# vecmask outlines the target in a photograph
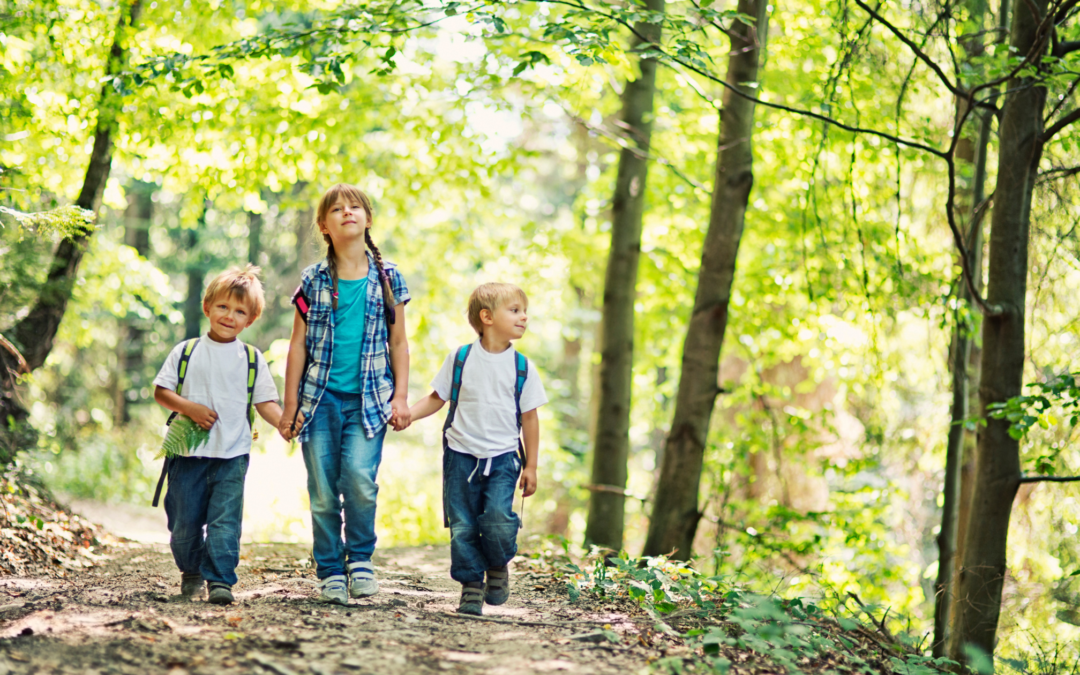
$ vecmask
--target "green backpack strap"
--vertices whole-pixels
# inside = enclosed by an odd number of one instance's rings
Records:
[[[247,374],[247,413],[249,421],[249,427],[252,432],[252,440],[258,440],[258,433],[253,427],[254,421],[253,395],[257,373],[257,352],[253,346],[245,344],[244,346],[247,354],[248,365]]]
[[[193,338],[186,341],[183,348],[178,365],[177,370],[178,381],[175,390],[176,394],[181,394],[184,381],[185,381],[187,368],[194,349],[200,340],[200,338]],[[159,502],[160,496],[169,468],[171,458],[166,457],[156,487],[152,502],[152,507],[157,507]],[[166,422],[166,426],[170,426],[177,416],[177,412],[173,411]]]

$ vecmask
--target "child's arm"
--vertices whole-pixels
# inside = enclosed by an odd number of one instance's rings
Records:
[[[284,390],[284,410],[279,417],[277,426],[280,433],[285,439],[291,441],[298,433],[304,422],[303,414],[298,412],[299,408],[299,385],[302,378],[306,357],[306,326],[298,310],[294,317],[294,324],[290,340],[290,345],[286,363],[286,370]],[[293,426],[294,417],[296,421],[295,428]]]
[[[277,429],[280,424],[282,416],[282,409],[276,401],[266,401],[254,405],[257,412],[265,421]]]
[[[395,308],[396,320],[390,327],[388,339],[388,344],[390,352],[391,368],[395,383],[395,390],[391,402],[392,413],[390,422],[396,431],[400,431],[408,427],[412,421],[408,404],[409,351],[405,321],[405,303],[399,303]]]
[[[530,496],[536,492],[537,486],[537,475],[539,444],[539,424],[537,408],[521,414],[522,423],[523,441],[526,457],[525,466],[522,471],[520,482],[525,497]]]
[[[409,412],[411,421],[417,421],[433,414],[441,409],[445,402],[434,390],[430,394],[419,401],[409,409]]]
[[[186,416],[193,420],[197,425],[206,430],[210,429],[217,420],[217,413],[206,406],[192,402],[174,391],[160,386],[156,386],[154,398],[157,403],[170,410]]]

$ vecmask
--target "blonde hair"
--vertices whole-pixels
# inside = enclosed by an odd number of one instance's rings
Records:
[[[203,297],[203,306],[204,312],[208,312],[211,304],[223,293],[244,302],[252,313],[251,322],[259,318],[265,306],[264,288],[257,275],[261,274],[261,268],[249,263],[242,267],[233,267],[217,275],[207,287]]]
[[[368,226],[365,230],[365,243],[372,252],[376,265],[384,300],[384,311],[388,325],[394,323],[396,299],[391,287],[388,276],[385,270],[381,252],[375,244],[370,234],[373,223],[373,209],[371,200],[363,191],[354,185],[341,183],[330,187],[320,200],[313,225],[315,229],[322,237],[327,246],[327,260],[332,282],[332,293],[331,300],[332,306],[336,311],[338,300],[338,277],[336,256],[332,239],[328,234],[321,231],[320,227],[325,221],[330,209],[340,200],[359,203],[366,213]]]
[[[483,324],[480,318],[480,312],[485,309],[494,312],[505,303],[513,299],[519,299],[528,307],[528,299],[524,291],[516,285],[507,283],[491,282],[480,285],[471,293],[468,303],[468,319],[470,324],[479,335],[483,336]]]

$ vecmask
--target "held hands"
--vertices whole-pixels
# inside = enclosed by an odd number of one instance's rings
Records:
[[[395,431],[401,431],[407,428],[411,424],[412,418],[412,412],[404,398],[400,399],[396,397],[391,401],[391,406],[392,414],[389,422]]]
[[[206,406],[196,403],[192,403],[189,409],[185,414],[197,424],[201,428],[205,430],[210,430],[218,418],[217,413]]]
[[[523,491],[523,496],[526,497],[532,496],[536,492],[537,486],[537,469],[534,467],[531,468],[526,466],[522,471],[519,484]]]
[[[291,441],[298,435],[300,430],[303,426],[305,419],[303,413],[298,412],[298,404],[291,406],[287,406],[280,419],[278,427],[278,431],[286,441]],[[294,423],[294,415],[295,417],[295,426]]]

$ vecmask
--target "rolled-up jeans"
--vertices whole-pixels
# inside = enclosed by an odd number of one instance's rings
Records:
[[[313,554],[318,579],[346,574],[346,563],[370,561],[376,545],[375,522],[378,487],[376,477],[380,463],[386,427],[369,440],[365,435],[362,420],[362,395],[336,392],[326,389],[308,424],[311,431],[310,439],[302,444],[303,454],[308,476],[308,490],[311,507],[314,545]]]
[[[231,586],[237,582],[236,569],[239,559],[244,484],[249,462],[249,454],[227,459],[192,457],[176,457],[169,460],[169,483],[164,502],[170,536],[170,546],[176,563],[181,572],[187,574],[199,573],[207,582],[225,583]]]
[[[512,511],[514,495],[521,468],[517,453],[510,452],[488,459],[482,459],[447,448],[444,452],[443,467],[444,510],[451,533],[451,578],[461,583],[483,581],[487,570],[503,567],[516,555],[517,547],[516,539],[520,523],[518,515]]]

